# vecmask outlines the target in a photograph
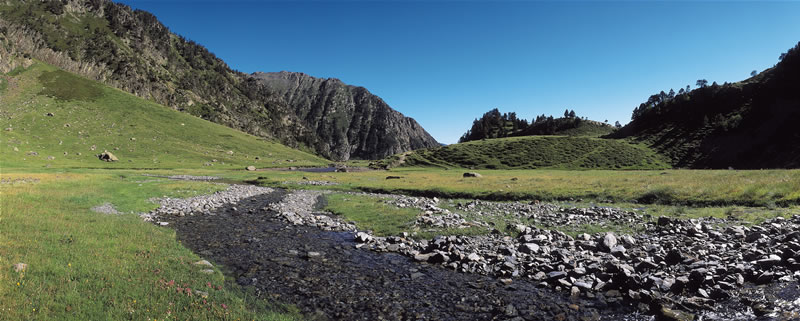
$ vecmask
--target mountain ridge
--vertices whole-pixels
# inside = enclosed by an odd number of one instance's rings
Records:
[[[370,158],[371,154],[385,157],[411,150],[436,146],[436,142],[414,119],[405,116],[393,109],[379,97],[372,94],[364,87],[348,85],[336,78],[316,78],[303,73],[282,71],[269,73],[259,72],[254,73],[250,76],[259,80],[266,90],[282,98],[295,108],[297,116],[315,130],[318,137],[329,137],[327,141],[314,141],[313,145],[322,150],[327,150],[335,157],[341,157],[349,154],[357,158]],[[386,137],[380,138],[382,132]],[[385,144],[387,140],[392,143]]]
[[[320,128],[350,126],[352,121],[335,123],[330,120],[319,124],[309,124],[296,114],[295,106],[265,87],[263,83],[249,75],[232,69],[205,47],[172,32],[150,13],[106,0],[71,0],[63,2],[26,2],[15,0],[0,4],[0,33],[9,45],[0,55],[26,55],[162,104],[257,136],[276,139],[287,146],[314,151],[319,155],[336,160],[346,160],[352,157],[374,159],[385,157],[387,152],[403,152],[412,148],[433,147],[437,142],[415,122],[396,122],[398,117],[386,118],[387,126],[394,129],[390,134],[364,127],[353,130],[368,130],[367,134],[346,136],[345,140],[319,136]],[[5,59],[1,68],[8,72],[16,66]],[[359,110],[374,114],[369,105]],[[362,136],[368,136],[371,144],[364,144]],[[410,142],[393,139],[399,134]]]
[[[633,119],[629,124],[609,136],[613,138],[629,138],[646,144],[670,158],[676,167],[757,169],[762,168],[800,168],[800,132],[796,129],[800,121],[800,42],[781,56],[780,62],[773,67],[740,82],[708,85],[704,82],[698,81],[700,88],[674,96],[659,97],[654,96],[634,110]]]

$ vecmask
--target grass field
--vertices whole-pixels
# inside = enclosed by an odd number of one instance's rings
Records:
[[[671,167],[666,160],[645,146],[630,143],[626,141],[588,137],[564,136],[527,136],[523,137],[502,138],[481,140],[410,152],[405,157],[405,166],[426,166],[444,168],[506,169],[662,169]],[[394,162],[396,157],[378,162],[378,166]]]
[[[441,201],[438,205],[459,214],[466,220],[485,223],[503,234],[515,236],[514,224],[528,224],[514,215],[478,215],[460,210],[453,204],[460,203],[465,204],[476,198],[530,200],[543,198],[533,197],[544,192],[562,207],[579,207],[608,206],[643,214],[645,219],[653,221],[660,216],[674,217],[683,219],[713,217],[739,220],[744,225],[758,224],[768,219],[800,215],[797,192],[800,184],[799,171],[743,171],[674,171],[664,172],[642,171],[631,172],[615,171],[482,171],[484,177],[465,179],[453,178],[448,171],[425,168],[396,170],[389,172],[355,173],[303,174],[308,179],[333,181],[341,184],[322,188],[343,190],[362,190],[430,196],[463,197]],[[461,229],[421,228],[413,224],[421,210],[395,207],[386,203],[387,197],[335,193],[328,196],[328,210],[356,224],[359,229],[373,231],[376,235],[385,236],[408,232],[414,237],[428,239],[438,235],[464,235],[487,234],[492,230],[483,226]],[[645,225],[611,224],[572,226],[538,226],[542,228],[558,230],[572,236],[582,233],[594,234],[599,232],[636,233]],[[605,186],[605,198],[592,195],[592,186]],[[375,175],[399,175],[403,179],[386,181]],[[278,172],[285,181],[290,181],[296,173]],[[514,190],[515,194],[496,194],[509,186]],[[743,205],[743,201],[729,196],[748,197],[750,205]],[[582,186],[580,181],[590,181],[591,186]],[[784,184],[769,184],[774,180]],[[281,186],[278,182],[267,185]]]
[[[800,170],[762,170],[758,171],[706,170],[621,171],[601,170],[574,171],[558,170],[489,170],[477,171],[484,177],[478,178],[463,178],[464,170],[447,170],[427,168],[401,168],[388,171],[376,171],[356,173],[320,173],[277,171],[264,171],[257,174],[261,184],[273,186],[284,186],[283,182],[301,182],[303,177],[313,180],[326,180],[340,184],[335,186],[313,187],[306,185],[287,185],[296,188],[318,188],[380,192],[453,198],[473,198],[491,200],[507,200],[582,201],[672,205],[696,207],[709,206],[747,206],[776,207],[800,204]],[[390,176],[401,176],[401,179],[385,179]]]
[[[180,182],[144,176],[131,168],[153,168],[149,173],[163,174],[194,173],[201,169],[211,172],[242,172],[246,165],[261,167],[326,165],[324,159],[178,112],[37,62],[28,69],[19,68],[1,79],[0,142],[0,320],[188,320],[292,320],[301,318],[293,308],[275,305],[249,295],[223,276],[220,270],[211,275],[200,273],[201,268],[192,264],[201,259],[176,241],[174,231],[144,222],[134,213],[148,211],[158,205],[147,200],[153,197],[187,197],[222,189],[221,185],[198,182]],[[108,202],[125,215],[96,214],[91,208]],[[120,158],[119,162],[102,162],[95,156],[104,150],[110,151]],[[11,265],[22,262],[28,264],[27,270],[16,272]]]
[[[322,166],[330,162],[319,157],[250,135],[182,113],[40,63],[10,78],[16,84],[5,89],[0,112],[0,127],[5,130],[0,137],[0,167],[32,168],[37,167],[66,168],[199,168],[207,167],[237,169],[252,165],[257,167]],[[106,149],[121,160],[107,164],[96,157]]]
[[[135,214],[110,215],[93,212],[89,208],[109,202],[118,210],[125,213],[147,211],[157,205],[146,200],[152,197],[186,197],[221,189],[220,185],[197,182],[180,182],[143,176],[124,171],[115,174],[69,173],[31,174],[2,174],[0,209],[0,319],[9,320],[184,320],[188,319],[223,320],[285,320],[300,319],[296,313],[280,314],[274,311],[284,309],[247,296],[218,271],[211,275],[200,273],[201,268],[191,263],[202,259],[176,242],[174,231],[144,222]],[[27,270],[15,272],[11,266],[20,262],[28,264]],[[193,290],[207,292],[206,296]]]

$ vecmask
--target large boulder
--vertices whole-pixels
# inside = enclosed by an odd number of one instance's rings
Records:
[[[109,162],[114,162],[119,160],[116,156],[106,150],[104,152],[98,155],[98,158],[101,160]]]
[[[463,174],[464,179],[465,178],[478,178],[482,177],[482,175],[478,173],[474,172],[467,172]]]

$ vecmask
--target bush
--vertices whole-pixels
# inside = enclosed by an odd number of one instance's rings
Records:
[[[647,204],[677,204],[677,192],[673,188],[669,187],[659,187],[654,189],[649,190],[637,198],[637,202]]]

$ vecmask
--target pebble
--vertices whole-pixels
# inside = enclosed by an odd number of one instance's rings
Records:
[[[194,263],[192,264],[200,266],[213,267],[213,266],[209,261],[205,260],[201,260]]]
[[[28,266],[28,264],[24,263],[17,263],[12,266],[15,272],[22,272],[26,270]]]

